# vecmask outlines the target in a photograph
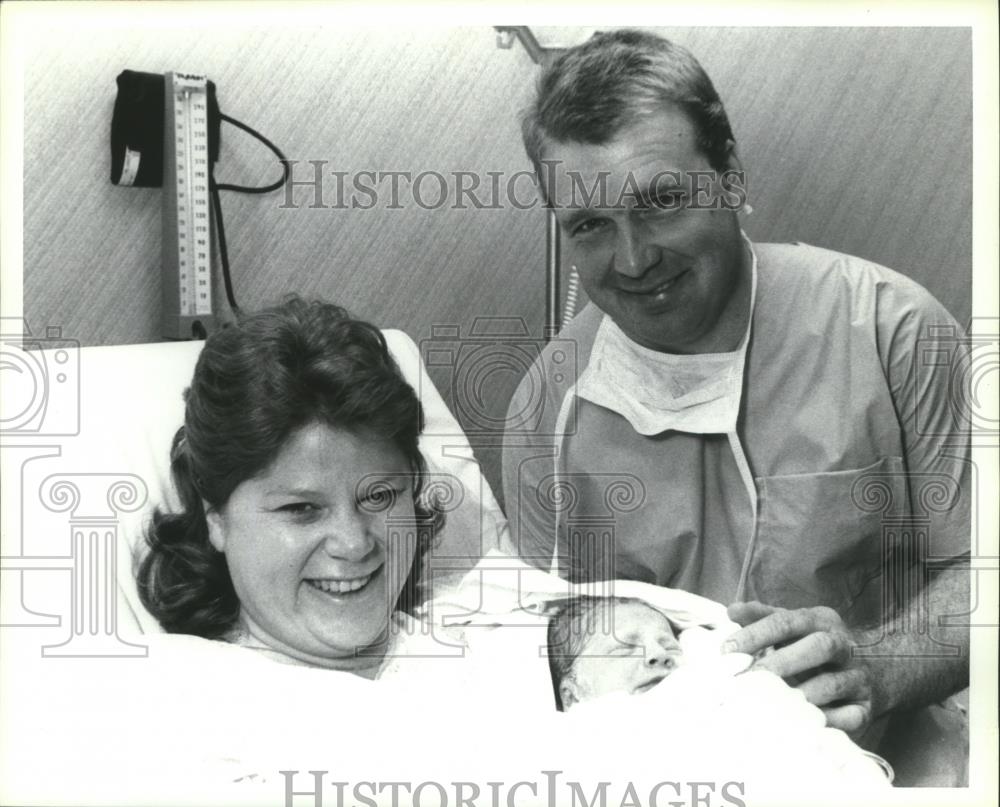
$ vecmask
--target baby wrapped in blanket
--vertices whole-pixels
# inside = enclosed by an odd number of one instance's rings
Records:
[[[743,653],[722,653],[722,643],[740,627],[729,620],[724,606],[693,594],[634,581],[573,584],[499,553],[489,553],[451,596],[434,601],[426,616],[437,624],[459,626],[484,678],[493,671],[495,696],[521,715],[527,702],[539,711],[563,709],[578,733],[624,756],[617,775],[634,777],[639,772],[685,771],[715,781],[745,778],[747,791],[780,801],[782,794],[810,792],[810,799],[852,791],[888,789],[892,773],[880,759],[862,750],[841,731],[827,727],[823,713],[775,674],[751,668],[755,659]],[[654,742],[635,741],[644,735]]]
[[[608,596],[600,587],[575,587],[508,557],[491,556],[478,565],[457,591],[434,602],[423,620],[400,620],[393,654],[378,681],[333,671],[277,663],[248,648],[181,635],[148,636],[149,657],[134,665],[118,659],[70,659],[72,673],[37,656],[19,691],[36,694],[26,714],[52,714],[69,724],[88,727],[89,742],[81,747],[76,734],[36,719],[22,722],[33,734],[17,737],[28,758],[45,761],[19,772],[22,778],[52,782],[51,764],[92,803],[145,804],[153,787],[161,803],[285,804],[286,787],[310,793],[317,786],[312,771],[321,771],[329,803],[417,803],[417,799],[389,800],[391,783],[446,783],[448,804],[668,804],[841,804],[856,794],[866,801],[890,788],[884,773],[842,732],[825,727],[823,713],[772,673],[750,670],[751,657],[719,653],[719,644],[732,629],[723,606],[683,592],[616,580],[612,595],[636,599],[666,616],[678,632],[670,675],[635,695],[618,687],[581,700],[565,713],[556,709],[549,670],[547,635],[551,615],[574,596]],[[716,793],[710,802],[695,799],[711,786]],[[503,783],[496,801],[489,783]]]
[[[641,599],[615,596],[598,597],[576,596],[565,601],[551,614],[547,633],[549,663],[557,705],[562,711],[582,702],[616,691],[638,694],[648,691],[662,682],[685,660],[675,627],[666,615]]]

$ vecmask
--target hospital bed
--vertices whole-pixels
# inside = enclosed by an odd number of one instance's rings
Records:
[[[158,765],[178,747],[161,743],[167,726],[180,719],[171,705],[156,713],[147,690],[160,686],[169,705],[188,682],[191,714],[182,717],[179,730],[202,743],[217,733],[216,747],[242,743],[261,719],[271,721],[266,737],[270,779],[252,796],[270,798],[283,787],[276,764],[298,765],[325,745],[329,731],[300,738],[298,730],[323,705],[308,693],[329,690],[331,673],[268,663],[245,673],[229,671],[226,646],[172,644],[139,601],[132,571],[153,508],[178,506],[168,473],[169,443],[183,419],[182,392],[191,377],[202,342],[177,343],[23,352],[5,344],[7,357],[20,362],[40,390],[40,409],[19,433],[5,433],[3,441],[3,667],[2,692],[4,768],[0,773],[6,803],[87,801],[82,783],[109,754],[131,773],[132,790],[106,778],[96,781],[102,802],[132,803],[147,785],[163,804],[182,797],[189,772],[168,783]],[[462,432],[427,375],[414,342],[402,332],[386,330],[385,338],[405,377],[419,393],[427,420],[421,444],[447,523],[428,559],[431,603],[425,609],[430,624],[460,626],[474,659],[458,664],[465,651],[442,643],[453,664],[424,657],[422,671],[399,674],[403,724],[422,724],[423,741],[405,740],[405,754],[380,734],[388,769],[406,763],[447,776],[460,769],[472,776],[517,776],[559,760],[571,768],[593,757],[592,770],[648,779],[663,769],[663,760],[638,747],[612,766],[590,738],[604,720],[634,728],[647,719],[643,710],[618,704],[623,716],[598,716],[588,730],[551,720],[571,719],[554,711],[543,648],[545,628],[531,608],[540,600],[511,595],[510,579],[528,571],[490,551],[501,544],[507,524]],[[391,715],[392,696],[373,695],[370,682],[338,675],[339,709],[358,708],[356,736],[339,748],[337,761],[366,776],[363,741],[376,702]],[[872,769],[840,736],[833,743],[864,788],[880,784]],[[254,800],[243,793],[201,791],[196,796],[205,801]],[[222,702],[233,704],[225,721],[206,718]],[[825,776],[842,773],[826,764],[824,753],[811,755]],[[709,603],[707,621],[724,622],[724,608]],[[822,724],[812,712],[802,719],[814,737]],[[278,710],[260,692],[265,687],[281,693]],[[232,777],[233,781],[255,779],[264,765]],[[470,582],[482,584],[483,600],[469,599]],[[688,764],[708,776],[712,767],[692,758]],[[473,708],[483,713],[482,722],[469,722]],[[681,603],[697,612],[699,597]],[[545,737],[554,736],[558,751],[546,746]],[[69,779],[52,777],[53,764]],[[505,724],[516,739],[497,729]]]

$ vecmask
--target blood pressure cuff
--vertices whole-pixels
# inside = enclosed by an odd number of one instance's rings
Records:
[[[158,74],[125,70],[116,77],[118,90],[111,121],[111,183],[139,187],[163,187],[165,106],[166,76]],[[214,83],[207,80],[208,143],[210,160],[212,164],[218,160],[220,144],[220,114]]]

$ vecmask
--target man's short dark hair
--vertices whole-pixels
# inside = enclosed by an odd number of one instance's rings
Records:
[[[546,147],[553,143],[574,142],[599,145],[612,141],[621,130],[641,118],[671,105],[685,111],[696,130],[698,147],[717,171],[725,170],[733,135],[724,107],[708,75],[688,50],[654,34],[638,30],[626,29],[597,34],[588,41],[565,52],[546,68],[539,80],[535,100],[522,117],[522,133],[526,150],[539,176],[543,177],[541,160]]]

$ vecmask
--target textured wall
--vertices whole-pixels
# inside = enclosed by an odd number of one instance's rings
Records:
[[[159,341],[160,191],[112,187],[109,181],[108,135],[117,73],[124,70],[203,72],[217,83],[222,110],[258,128],[296,160],[328,160],[334,170],[514,172],[526,168],[514,114],[527,100],[536,69],[522,49],[498,50],[491,28],[392,30],[325,26],[197,31],[180,27],[81,32],[56,26],[33,47],[25,65],[24,312],[33,329],[55,324],[85,345]],[[746,227],[756,240],[800,240],[860,255],[887,264],[921,281],[963,322],[969,317],[971,273],[971,44],[965,29],[701,29],[664,29],[700,57],[727,105],[749,179],[754,212]],[[541,333],[543,305],[544,216],[541,210],[420,209],[405,196],[403,210],[310,210],[311,190],[299,188],[299,209],[281,209],[282,196],[222,195],[237,295],[242,305],[253,309],[292,290],[327,297],[384,326],[402,328],[419,341],[429,336],[433,324],[455,324],[466,334],[477,316],[521,316],[533,336]],[[261,185],[278,173],[269,151],[225,124],[218,180]],[[484,391],[486,416],[500,416],[516,380],[516,366],[490,376]],[[490,480],[497,483],[496,451],[479,448]],[[450,402],[450,372],[435,368],[432,373]]]
[[[748,180],[754,213],[744,221],[748,234],[756,241],[800,241],[864,257],[911,276],[931,291],[963,325],[971,314],[972,164],[972,48],[969,28],[660,28],[658,32],[689,48],[704,66],[726,106]]]
[[[32,317],[62,324],[86,345],[158,340],[160,190],[115,188],[108,181],[108,133],[117,73],[124,68],[161,72],[171,69],[205,73],[216,82],[221,109],[261,130],[295,160],[328,160],[335,170],[513,170],[523,163],[512,108],[520,102],[533,69],[521,51],[497,51],[491,29],[397,32],[319,27],[307,30],[193,33],[186,31],[119,33],[97,44],[59,31],[33,55],[26,72],[25,149],[25,311]],[[541,260],[542,215],[506,210],[328,210],[308,209],[313,193],[302,188],[294,195],[300,209],[280,209],[282,196],[223,195],[231,262],[240,303],[251,308],[292,290],[327,296],[382,324],[402,327],[417,337],[432,319],[462,322],[468,312],[508,309],[538,320],[541,302],[529,283],[529,264]],[[246,135],[224,124],[218,180],[261,184],[279,173],[269,152]]]
[[[911,276],[932,291],[963,324],[970,316],[972,209],[972,130],[971,39],[969,29],[774,29],[763,31],[747,29],[665,31],[697,53],[726,103],[749,177],[754,214],[746,221],[749,234],[758,241],[802,241],[868,258]]]

